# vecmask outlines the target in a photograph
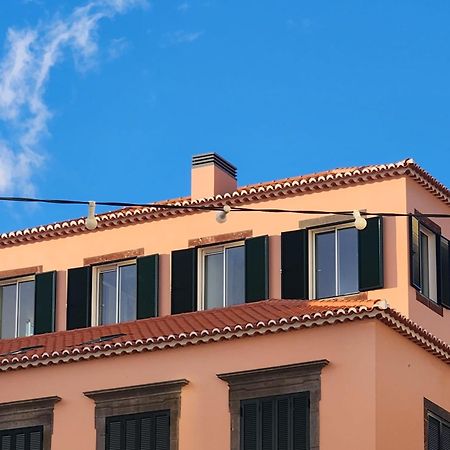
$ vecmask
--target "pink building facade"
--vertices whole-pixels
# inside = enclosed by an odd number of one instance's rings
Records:
[[[238,188],[235,167],[214,153],[193,157],[191,197],[160,202],[160,207],[134,207],[98,215],[96,230],[87,230],[84,218],[3,234],[0,238],[0,450],[28,449],[187,450],[425,449],[448,450],[450,446],[450,219],[426,216],[450,213],[450,191],[410,159],[391,164],[341,169]],[[232,210],[236,208],[336,212],[332,214],[276,213]],[[353,217],[338,212],[360,210],[368,222],[362,230],[356,229]],[[218,222],[215,212],[200,207],[232,207]]]

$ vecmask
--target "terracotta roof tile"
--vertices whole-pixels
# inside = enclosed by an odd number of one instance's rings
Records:
[[[446,344],[395,311],[389,308],[386,301],[353,299],[348,299],[305,301],[299,300],[269,300],[226,308],[147,319],[137,321],[13,339],[0,340],[0,370],[5,370],[88,359],[93,357],[119,355],[124,352],[132,352],[168,348],[237,337],[242,337],[305,327],[326,325],[359,319],[378,319],[437,356],[450,365],[450,347]],[[104,337],[112,335],[118,336],[110,340]]]
[[[233,206],[238,206],[276,197],[291,196],[318,190],[325,190],[353,184],[370,182],[392,177],[408,176],[412,178],[445,203],[450,205],[450,190],[418,165],[411,158],[394,163],[334,169],[327,171],[244,186],[233,192],[202,199],[193,199],[187,197],[158,202],[158,206],[171,205],[185,206],[187,208],[167,210],[155,207],[139,207],[125,208],[97,215],[99,224],[96,230],[90,231],[85,228],[84,218],[81,218],[0,234],[0,248],[30,243],[46,239],[51,239],[83,233],[98,232],[109,228],[137,224],[141,222],[152,220],[159,220],[169,217],[196,213],[188,206],[222,206],[226,204]]]

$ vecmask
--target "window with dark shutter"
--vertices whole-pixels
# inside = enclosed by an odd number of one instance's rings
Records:
[[[157,254],[137,258],[136,265],[137,263],[137,319],[141,319],[151,317],[156,317],[158,313],[158,298],[159,276],[159,255]]]
[[[121,416],[110,417],[106,418],[106,433],[105,438],[106,450],[170,450],[170,410],[159,411]]]
[[[92,294],[91,287],[91,269],[90,265],[85,267],[73,268],[68,270],[67,304],[67,329],[69,330],[87,327],[91,326],[91,298]]]
[[[0,430],[0,450],[43,450],[43,426],[38,426],[34,427],[6,430]]]
[[[35,318],[34,325],[34,334],[38,334],[49,333],[55,331],[55,320],[56,298],[56,271],[49,272],[35,274],[35,295],[34,314]]]
[[[267,299],[269,295],[269,275],[268,271],[269,263],[269,240],[268,236],[257,236],[259,237],[250,238],[245,240],[245,299],[246,303]]]
[[[171,310],[172,314],[176,314],[195,311],[197,306],[197,248],[191,248],[173,251],[171,261],[172,265],[171,284]]]
[[[241,450],[306,450],[310,449],[309,440],[309,392],[294,394],[241,401]]]

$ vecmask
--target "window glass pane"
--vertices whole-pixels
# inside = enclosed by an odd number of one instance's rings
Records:
[[[316,298],[322,298],[336,295],[336,269],[335,246],[335,231],[315,234],[315,267],[316,289]]]
[[[136,320],[136,288],[137,284],[136,275],[136,264],[124,266],[119,267],[120,286],[119,287],[120,297],[119,301],[120,307],[120,322]]]
[[[210,254],[205,255],[204,264],[204,308],[207,309],[218,307],[223,307],[223,252]]]
[[[422,288],[421,292],[426,296],[429,296],[429,275],[430,271],[429,266],[429,259],[428,236],[424,233],[420,232],[420,251],[421,273],[421,282]]]
[[[225,249],[226,279],[226,306],[237,304],[244,303],[245,295],[245,250],[244,246],[238,246]]]
[[[108,324],[116,322],[116,272],[115,270],[100,272],[99,275],[99,312],[100,324]]]
[[[338,295],[348,294],[357,292],[359,288],[358,275],[358,236],[356,228],[345,228],[337,231],[338,259],[338,284]]]
[[[0,312],[1,318],[0,327],[0,334],[1,338],[11,338],[15,337],[16,327],[16,297],[17,283],[12,285],[2,286],[0,289]]]
[[[34,330],[34,302],[35,282],[33,281],[24,282],[18,283],[19,295],[19,329],[18,336],[29,336],[33,334]]]

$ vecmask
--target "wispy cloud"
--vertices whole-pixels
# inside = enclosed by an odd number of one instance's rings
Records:
[[[176,30],[178,31],[171,32],[164,34],[162,44],[163,47],[166,47],[192,43],[200,38],[204,33],[204,31],[189,32],[182,30]]]
[[[34,193],[33,175],[36,169],[45,161],[40,148],[41,141],[48,133],[48,123],[52,113],[45,103],[44,96],[52,68],[60,61],[67,50],[72,51],[78,70],[91,66],[97,52],[97,29],[100,21],[126,12],[131,8],[145,5],[147,0],[93,0],[83,6],[75,8],[67,17],[56,17],[33,28],[18,29],[10,28],[7,33],[5,53],[0,61],[0,119],[9,135],[0,140],[0,193],[17,192],[28,195]]]
[[[184,13],[188,11],[189,10],[191,6],[189,2],[185,1],[181,3],[177,6],[177,11]]]
[[[118,38],[112,39],[108,48],[108,56],[110,60],[118,59],[119,57],[123,55],[130,46],[130,45],[129,41],[124,37],[120,37],[122,38]]]

